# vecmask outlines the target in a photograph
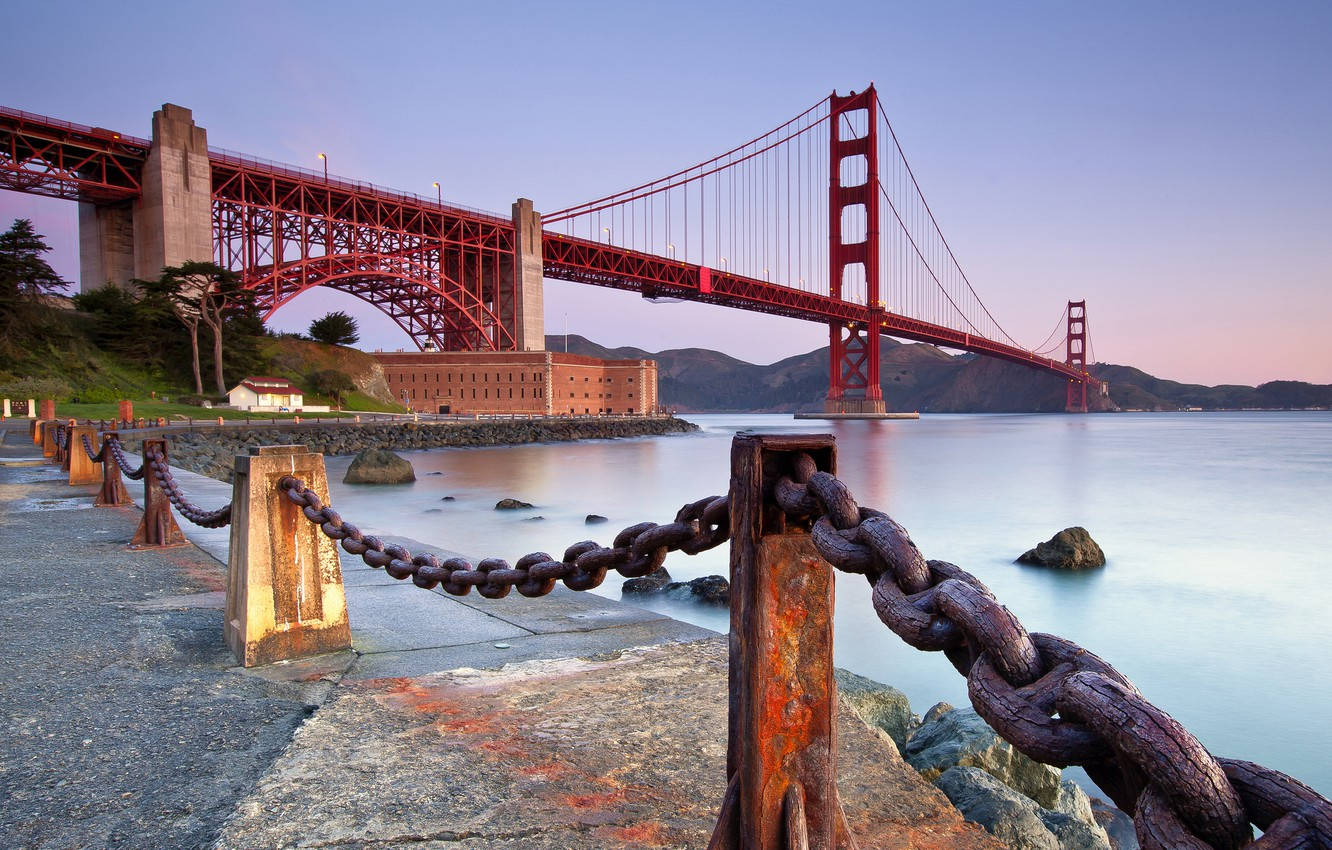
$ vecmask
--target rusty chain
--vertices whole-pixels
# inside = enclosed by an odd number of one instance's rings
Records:
[[[145,464],[150,470],[170,501],[184,518],[197,525],[209,528],[218,528],[230,525],[233,504],[229,503],[220,508],[210,511],[205,510],[187,499],[182,492],[171,471],[165,455],[159,450],[150,446],[145,453]]]
[[[89,433],[82,433],[82,445],[87,456],[92,463],[96,463],[102,461],[102,451],[95,452],[92,447],[91,439]]]
[[[362,533],[354,524],[347,522],[300,479],[284,475],[276,485],[330,539],[340,542],[343,549],[399,580],[410,578],[419,587],[429,589],[438,586],[451,595],[466,596],[474,586],[483,597],[497,599],[506,596],[515,587],[522,596],[537,597],[550,593],[559,580],[573,590],[585,591],[599,586],[612,569],[627,577],[645,576],[660,567],[670,551],[696,554],[728,541],[730,525],[727,497],[712,496],[683,506],[671,524],[640,523],[623,529],[608,548],[588,540],[569,545],[559,561],[544,552],[533,552],[518,559],[513,565],[500,558],[485,558],[475,565],[460,556],[442,560],[430,553],[414,555],[405,548]]]
[[[55,441],[58,448],[63,452],[67,447],[67,430],[68,426],[64,424],[58,424],[56,430],[56,436]]]
[[[119,439],[114,436],[108,436],[105,446],[110,449],[117,464],[124,475],[132,480],[141,480],[145,474],[146,464],[141,464],[138,469],[131,470]]]
[[[1215,758],[1182,725],[1146,700],[1131,682],[1106,662],[1076,644],[1050,634],[1030,633],[981,581],[951,563],[925,559],[904,528],[883,513],[858,506],[846,485],[828,473],[818,471],[809,455],[799,455],[794,475],[782,478],[774,495],[787,516],[812,520],[811,539],[822,556],[840,570],[865,575],[871,585],[874,610],[889,629],[918,650],[942,651],[967,680],[972,707],[1001,735],[1031,759],[1058,766],[1080,765],[1120,808],[1133,815],[1138,838],[1145,850],[1176,848],[1332,848],[1332,802],[1288,775],[1246,762]],[[1251,823],[1266,833],[1253,843]]]

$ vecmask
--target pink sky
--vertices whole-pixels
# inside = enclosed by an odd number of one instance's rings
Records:
[[[1292,3],[1275,10],[1249,6],[1124,4],[1103,8],[1040,4],[1002,11],[981,4],[908,9],[849,3],[839,19],[781,3],[757,18],[747,8],[594,4],[567,9],[402,7],[369,21],[349,3],[198,9],[170,4],[132,16],[69,16],[54,8],[32,9],[31,31],[62,31],[61,40],[2,35],[3,105],[147,136],[152,109],[167,101],[191,106],[213,145],[313,168],[315,151],[327,151],[333,172],[430,195],[440,179],[447,200],[506,213],[515,196],[532,197],[539,210],[567,206],[697,162],[790,117],[835,87],[845,92],[872,79],[961,265],[999,321],[1019,340],[1034,345],[1045,337],[1069,298],[1086,298],[1094,355],[1167,378],[1213,384],[1298,379],[1332,384],[1332,158],[1330,6]],[[607,345],[714,348],[753,362],[768,362],[826,345],[826,330],[816,325],[688,304],[652,304],[625,293],[549,281],[546,293],[548,333],[568,329]],[[0,191],[0,221],[29,217],[55,247],[54,264],[68,279],[77,280],[77,221],[73,204]],[[348,296],[318,291],[277,312],[272,325],[299,331],[328,309],[347,309],[362,320],[364,348],[410,345],[389,320]],[[104,74],[111,44],[156,44],[160,64],[139,55]]]

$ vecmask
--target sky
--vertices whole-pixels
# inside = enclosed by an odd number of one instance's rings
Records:
[[[0,35],[0,105],[147,137],[153,111],[166,101],[189,107],[214,146],[315,169],[324,150],[332,173],[428,195],[439,180],[445,200],[506,214],[515,197],[532,198],[538,212],[592,199],[708,158],[783,122],[828,94],[875,85],[927,197],[968,276],[996,318],[1017,339],[1033,347],[1046,337],[1069,299],[1086,299],[1092,352],[1099,361],[1133,365],[1164,378],[1212,384],[1294,379],[1332,384],[1332,3],[700,3],[357,3],[34,3]],[[698,345],[762,364],[826,345],[827,329],[816,324],[688,303],[659,304],[613,290],[547,281],[546,330],[654,350]],[[363,348],[403,349],[412,343],[387,317],[349,295],[316,289],[274,313],[271,326],[298,331],[329,309],[346,309],[361,321]],[[76,207],[68,202],[0,191],[0,222],[29,217],[53,246],[52,264],[69,280],[78,280]]]

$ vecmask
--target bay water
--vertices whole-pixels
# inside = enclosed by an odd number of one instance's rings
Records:
[[[1332,584],[1332,414],[1321,411],[1094,415],[937,415],[914,421],[821,422],[773,415],[691,415],[701,432],[667,437],[408,452],[419,479],[412,485],[377,487],[340,484],[350,457],[328,458],[333,500],[343,515],[368,530],[404,535],[477,559],[546,551],[558,558],[568,544],[588,538],[607,546],[617,530],[639,521],[669,522],[682,504],[728,489],[730,440],[739,429],[772,433],[832,433],[838,441],[839,473],[862,504],[884,510],[905,526],[926,556],[954,562],[983,580],[1030,630],[1054,633],[1079,643],[1118,667],[1155,703],[1181,721],[1216,755],[1248,759],[1289,773],[1332,796]],[[911,650],[877,620],[863,577],[837,576],[836,664],[904,690],[918,714],[940,700],[967,705],[965,682],[941,655]],[[1064,527],[1086,527],[1106,552],[1109,565],[1096,571],[1066,572],[1015,564],[1013,558]],[[672,555],[666,565],[676,581],[728,572],[728,548],[724,546],[698,556]],[[726,611],[683,602],[630,600],[723,633],[729,627]],[[496,511],[495,502],[507,496],[534,503],[531,510]],[[595,592],[619,599],[621,580],[613,573]],[[592,513],[608,516],[606,525],[585,525]]]

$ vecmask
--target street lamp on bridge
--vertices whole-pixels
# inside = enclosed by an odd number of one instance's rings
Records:
[[[432,183],[433,187],[437,189],[437,199],[438,203],[442,206],[442,193],[441,184],[437,181]]]
[[[611,244],[612,240],[612,227],[602,227],[602,231],[606,234],[606,240],[607,244]]]
[[[675,246],[673,243],[668,243],[666,247],[667,247],[667,256],[670,258],[674,258]]]
[[[323,167],[323,174],[326,184],[328,181],[328,168],[327,157],[325,153],[321,152],[316,155],[322,161]]]

